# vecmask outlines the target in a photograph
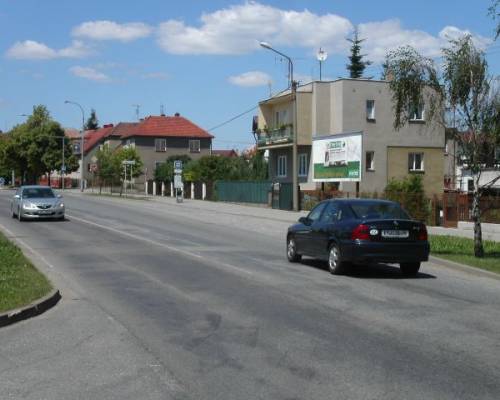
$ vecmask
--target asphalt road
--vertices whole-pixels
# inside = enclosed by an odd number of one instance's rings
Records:
[[[179,205],[170,199],[159,201],[123,200],[66,194],[68,222],[21,222],[11,219],[8,205],[11,192],[0,191],[0,227],[32,250],[39,263],[43,263],[64,294],[61,304],[40,317],[0,330],[0,398],[128,398],[229,399],[500,399],[500,281],[426,262],[417,278],[402,278],[397,268],[390,266],[359,266],[346,276],[331,276],[323,264],[306,259],[302,264],[289,264],[285,258],[284,229],[297,214],[239,206],[189,201]]]

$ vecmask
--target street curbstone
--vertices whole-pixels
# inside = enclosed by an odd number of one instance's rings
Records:
[[[433,263],[450,269],[459,270],[463,272],[478,276],[485,277],[497,280],[500,280],[500,274],[478,268],[471,266],[466,265],[456,262],[442,258],[434,256],[429,256],[429,260]]]
[[[0,314],[0,328],[10,325],[14,323],[34,317],[39,315],[54,307],[62,297],[58,289],[54,289],[47,295],[33,302],[27,306],[9,311],[2,314]]]

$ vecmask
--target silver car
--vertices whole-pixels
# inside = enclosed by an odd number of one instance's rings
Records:
[[[18,188],[11,202],[11,207],[12,217],[17,218],[21,221],[29,219],[34,219],[47,218],[64,220],[65,216],[65,207],[61,195],[56,195],[50,187],[44,186],[34,186],[22,186]]]

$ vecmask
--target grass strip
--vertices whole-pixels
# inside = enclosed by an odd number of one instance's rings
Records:
[[[483,241],[485,256],[481,258],[474,257],[474,243],[473,239],[451,236],[430,235],[429,240],[431,248],[431,255],[486,270],[493,272],[500,273],[500,242],[488,241]]]
[[[9,241],[5,236],[0,233],[0,313],[25,306],[42,297],[48,294],[52,288],[46,277],[37,270],[23,254],[20,249]]]

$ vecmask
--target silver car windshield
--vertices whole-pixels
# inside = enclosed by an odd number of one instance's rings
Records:
[[[22,193],[23,198],[54,198],[55,196],[53,191],[49,188],[27,188],[23,190],[23,195]]]

